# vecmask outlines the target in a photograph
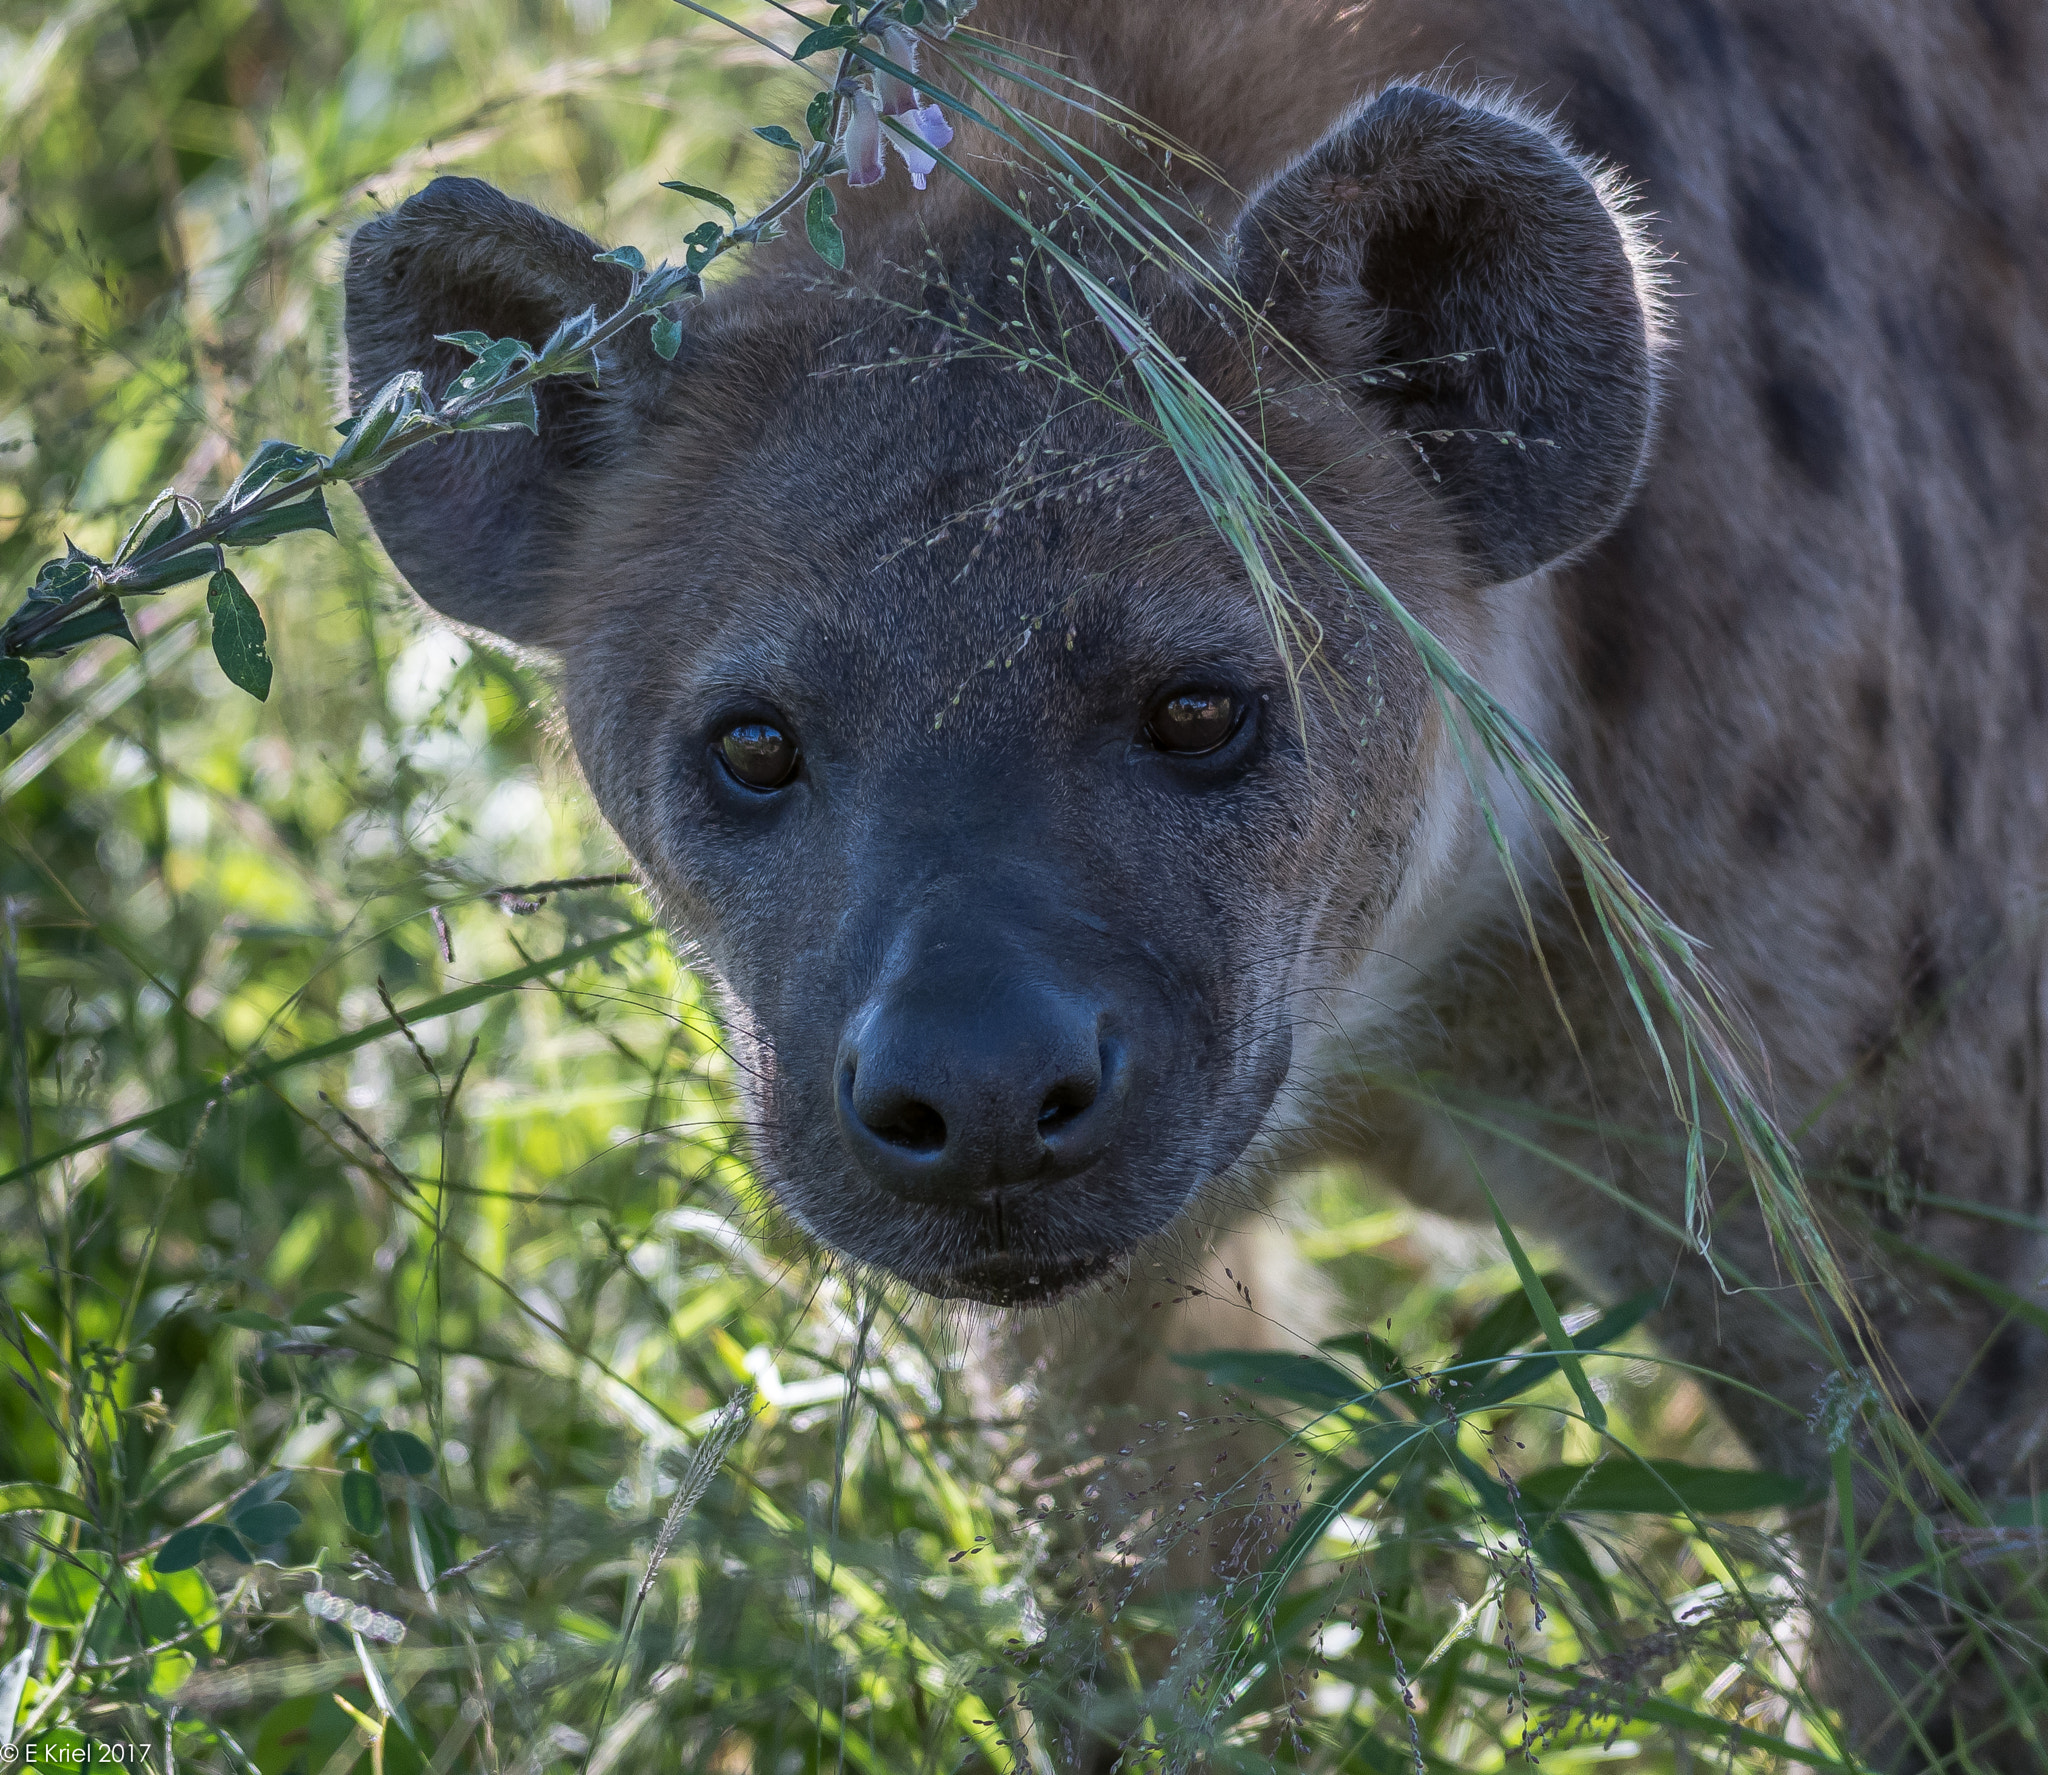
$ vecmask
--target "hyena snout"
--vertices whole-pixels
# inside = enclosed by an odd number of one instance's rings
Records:
[[[998,1191],[1054,1183],[1088,1169],[1114,1145],[1123,1124],[1130,1072],[1126,1051],[1100,1004],[1044,979],[993,977],[965,954],[960,968],[928,967],[883,989],[851,1019],[837,1055],[837,1117],[842,1142],[863,1175],[898,1200],[940,1205],[986,1204]]]

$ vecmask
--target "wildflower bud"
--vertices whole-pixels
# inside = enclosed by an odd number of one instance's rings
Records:
[[[852,101],[843,143],[847,166],[847,182],[850,187],[861,188],[879,183],[884,174],[884,166],[880,115],[875,98],[862,91]]]
[[[918,108],[919,95],[908,82],[881,69],[876,69],[874,79],[879,108],[883,115],[901,117]],[[881,33],[882,56],[906,73],[915,73],[918,44],[915,34],[899,25],[891,25]]]

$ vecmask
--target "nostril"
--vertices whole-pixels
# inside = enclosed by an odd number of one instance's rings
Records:
[[[1047,1095],[1037,1117],[1037,1128],[1041,1137],[1054,1134],[1072,1122],[1093,1105],[1098,1094],[1098,1081],[1077,1078],[1059,1081]]]
[[[913,1153],[932,1153],[941,1150],[945,1144],[947,1131],[943,1117],[931,1106],[915,1100],[903,1100],[891,1106],[884,1117],[867,1123],[872,1132],[888,1144]]]

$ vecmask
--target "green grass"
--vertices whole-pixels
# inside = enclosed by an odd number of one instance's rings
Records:
[[[1845,1604],[1791,1561],[1781,1491],[1696,1473],[1746,1465],[1692,1378],[1552,1280],[1553,1253],[1428,1219],[1351,1173],[1308,1179],[1298,1242],[1327,1269],[1352,1339],[1290,1361],[1210,1357],[1214,1422],[1114,1425],[1128,1456],[1067,1462],[1026,1424],[1027,1402],[973,1387],[950,1322],[910,1301],[867,1299],[774,1226],[734,1140],[738,1110],[710,1006],[658,937],[551,734],[543,677],[423,620],[340,494],[335,538],[290,537],[238,561],[271,632],[277,685],[263,705],[222,688],[191,589],[137,607],[141,652],[103,645],[39,669],[37,699],[0,758],[6,1076],[0,1170],[75,1148],[0,1188],[0,1732],[152,1744],[153,1764],[280,1775],[540,1770],[887,1771],[1065,1767],[1091,1732],[1123,1741],[1128,1769],[1494,1770],[1535,1744],[1551,1768],[1837,1767],[1797,1666],[1814,1614]],[[217,493],[258,439],[329,440],[339,230],[443,164],[478,173],[650,251],[702,218],[660,179],[768,196],[775,167],[745,126],[798,112],[811,87],[710,23],[648,0],[526,8],[196,4],[19,11],[0,33],[0,584],[24,586],[65,535],[106,550],[161,484]],[[1252,1419],[1288,1435],[1268,1466],[1279,1530],[1232,1581],[1200,1596],[1137,1582],[1145,1557],[1216,1505],[1190,1487],[1191,1452]],[[1296,544],[1352,558],[1159,359],[1150,415],[1271,580],[1279,642],[1295,639],[1274,561]],[[1742,1122],[1740,1064],[1703,999],[1672,1076],[1717,1079],[1797,1240],[1798,1183],[1766,1123]],[[1689,960],[1614,872],[1611,933],[1667,1008],[1700,991]],[[1483,747],[1570,822],[1569,794],[1446,655],[1434,665]],[[1906,1475],[1912,1452],[1876,1411],[1836,1464]],[[1164,215],[1131,210],[1132,238],[1172,257]],[[1969,1573],[1938,1547],[1929,1563],[1969,1613]]]

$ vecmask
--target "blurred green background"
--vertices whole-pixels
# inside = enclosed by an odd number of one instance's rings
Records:
[[[906,1302],[869,1303],[774,1227],[748,1181],[711,1008],[623,886],[499,895],[493,889],[622,871],[551,724],[545,670],[468,644],[419,612],[341,492],[334,539],[296,535],[236,561],[266,615],[277,678],[260,706],[220,679],[197,586],[134,608],[140,651],[105,642],[38,669],[33,710],[0,744],[0,940],[7,1013],[0,1171],[169,1104],[149,1125],[1,1184],[0,1484],[57,1486],[82,1513],[13,1493],[0,1535],[0,1731],[151,1741],[156,1762],[271,1775],[631,1768],[776,1771],[1106,1767],[1062,1709],[1097,1704],[1129,1768],[1497,1769],[1548,1719],[1548,1764],[1686,1768],[1691,1744],[1766,1763],[1788,1720],[1785,1607],[1744,1620],[1724,1582],[1785,1589],[1770,1536],[1705,1539],[1684,1522],[1636,1511],[1586,1531],[1592,1574],[1544,1571],[1540,1626],[1451,1468],[1418,1474],[1331,1528],[1257,1661],[1238,1615],[1155,1589],[1116,1603],[1117,1537],[1148,1510],[1170,1518],[1180,1428],[1125,1426],[1132,1452],[1104,1464],[1025,1432],[1022,1401],[975,1391],[948,1324]],[[159,487],[216,495],[261,438],[332,445],[345,232],[444,169],[479,174],[652,258],[702,216],[661,179],[760,193],[775,169],[747,125],[793,118],[813,85],[734,33],[662,1],[13,3],[0,12],[0,576],[11,600],[66,537],[105,551]],[[1413,1364],[1441,1360],[1515,1285],[1497,1243],[1419,1217],[1354,1176],[1312,1179],[1295,1236],[1332,1278],[1342,1322],[1373,1328]],[[1693,1386],[1638,1358],[1600,1379],[1631,1443],[1698,1462],[1735,1458]],[[1520,1472],[1599,1452],[1554,1377],[1494,1423]],[[754,1414],[638,1605],[658,1529],[718,1412],[751,1382]],[[174,1576],[139,1558],[183,1526],[235,1522],[240,1543]],[[498,983],[406,1034],[375,1026],[482,981]],[[1596,1701],[1655,1696],[1662,1719],[1610,1731]],[[221,1100],[224,1073],[293,1062]],[[1329,1420],[1315,1446],[1340,1461],[1351,1421]],[[1248,1674],[1216,1689],[1203,1660]]]

